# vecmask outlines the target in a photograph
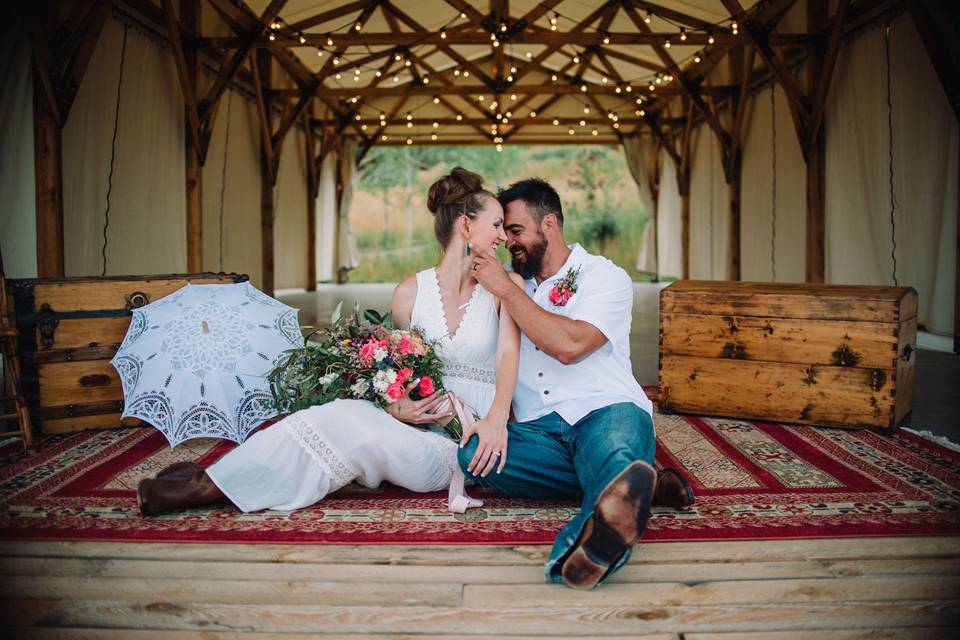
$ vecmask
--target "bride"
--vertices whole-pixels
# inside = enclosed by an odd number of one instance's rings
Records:
[[[297,412],[258,432],[207,469],[191,462],[180,462],[139,483],[137,495],[141,513],[147,517],[180,508],[202,506],[226,497],[244,513],[265,509],[292,510],[309,506],[354,480],[372,489],[385,480],[415,492],[432,492],[451,487],[449,509],[458,511],[480,504],[462,493],[463,477],[457,462],[457,443],[443,436],[436,422],[450,413],[451,400],[437,392],[417,402],[405,396],[383,410],[364,400],[339,400]],[[427,205],[434,216],[435,233],[444,253],[439,265],[407,278],[393,291],[392,308],[395,323],[399,328],[418,327],[429,341],[437,341],[437,351],[444,364],[443,387],[483,418],[464,427],[462,443],[477,433],[480,444],[468,470],[484,475],[504,467],[507,451],[507,425],[518,369],[520,332],[504,308],[475,280],[470,269],[473,252],[493,252],[504,241],[503,210],[493,194],[484,189],[479,175],[459,167],[430,186]],[[521,288],[520,276],[511,274]],[[428,427],[424,431],[409,424]]]

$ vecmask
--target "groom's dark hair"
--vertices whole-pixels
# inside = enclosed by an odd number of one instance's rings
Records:
[[[555,214],[559,225],[563,227],[563,217],[560,199],[555,189],[545,180],[538,178],[529,178],[511,184],[508,188],[498,190],[497,199],[504,208],[512,201],[521,200],[525,202],[528,210],[539,225],[545,216],[551,213]]]

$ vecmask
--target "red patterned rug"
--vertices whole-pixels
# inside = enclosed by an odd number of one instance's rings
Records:
[[[311,508],[289,513],[268,511],[243,515],[227,505],[145,520],[137,512],[134,488],[139,480],[178,460],[195,460],[211,464],[234,444],[212,439],[188,441],[171,451],[162,435],[150,428],[85,432],[47,440],[38,453],[10,461],[0,468],[0,539],[353,544],[493,544],[550,543],[558,530],[577,512],[577,503],[516,499],[476,491],[486,504],[461,516],[444,510],[442,494],[416,494],[388,485],[374,491],[351,485]],[[697,505],[689,510],[655,509],[645,541],[686,541],[863,536],[960,534],[960,454],[904,431],[891,438],[868,431],[831,430],[689,416],[657,415],[658,463],[685,468],[697,492]]]

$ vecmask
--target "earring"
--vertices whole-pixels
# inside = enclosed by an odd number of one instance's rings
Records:
[[[470,255],[470,244],[468,240],[466,243],[465,251],[465,255],[468,256]]]

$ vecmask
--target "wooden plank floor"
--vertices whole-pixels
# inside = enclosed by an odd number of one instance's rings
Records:
[[[773,640],[881,638],[916,639],[960,637],[960,537],[931,537],[704,543],[658,543],[638,546],[630,564],[599,590],[581,592],[542,583],[542,567],[548,546],[419,546],[223,545],[67,542],[0,542],[0,595],[4,637],[55,639],[255,639],[303,637],[352,638],[428,636],[440,640],[464,637],[593,638],[620,636],[661,640],[769,639]]]

